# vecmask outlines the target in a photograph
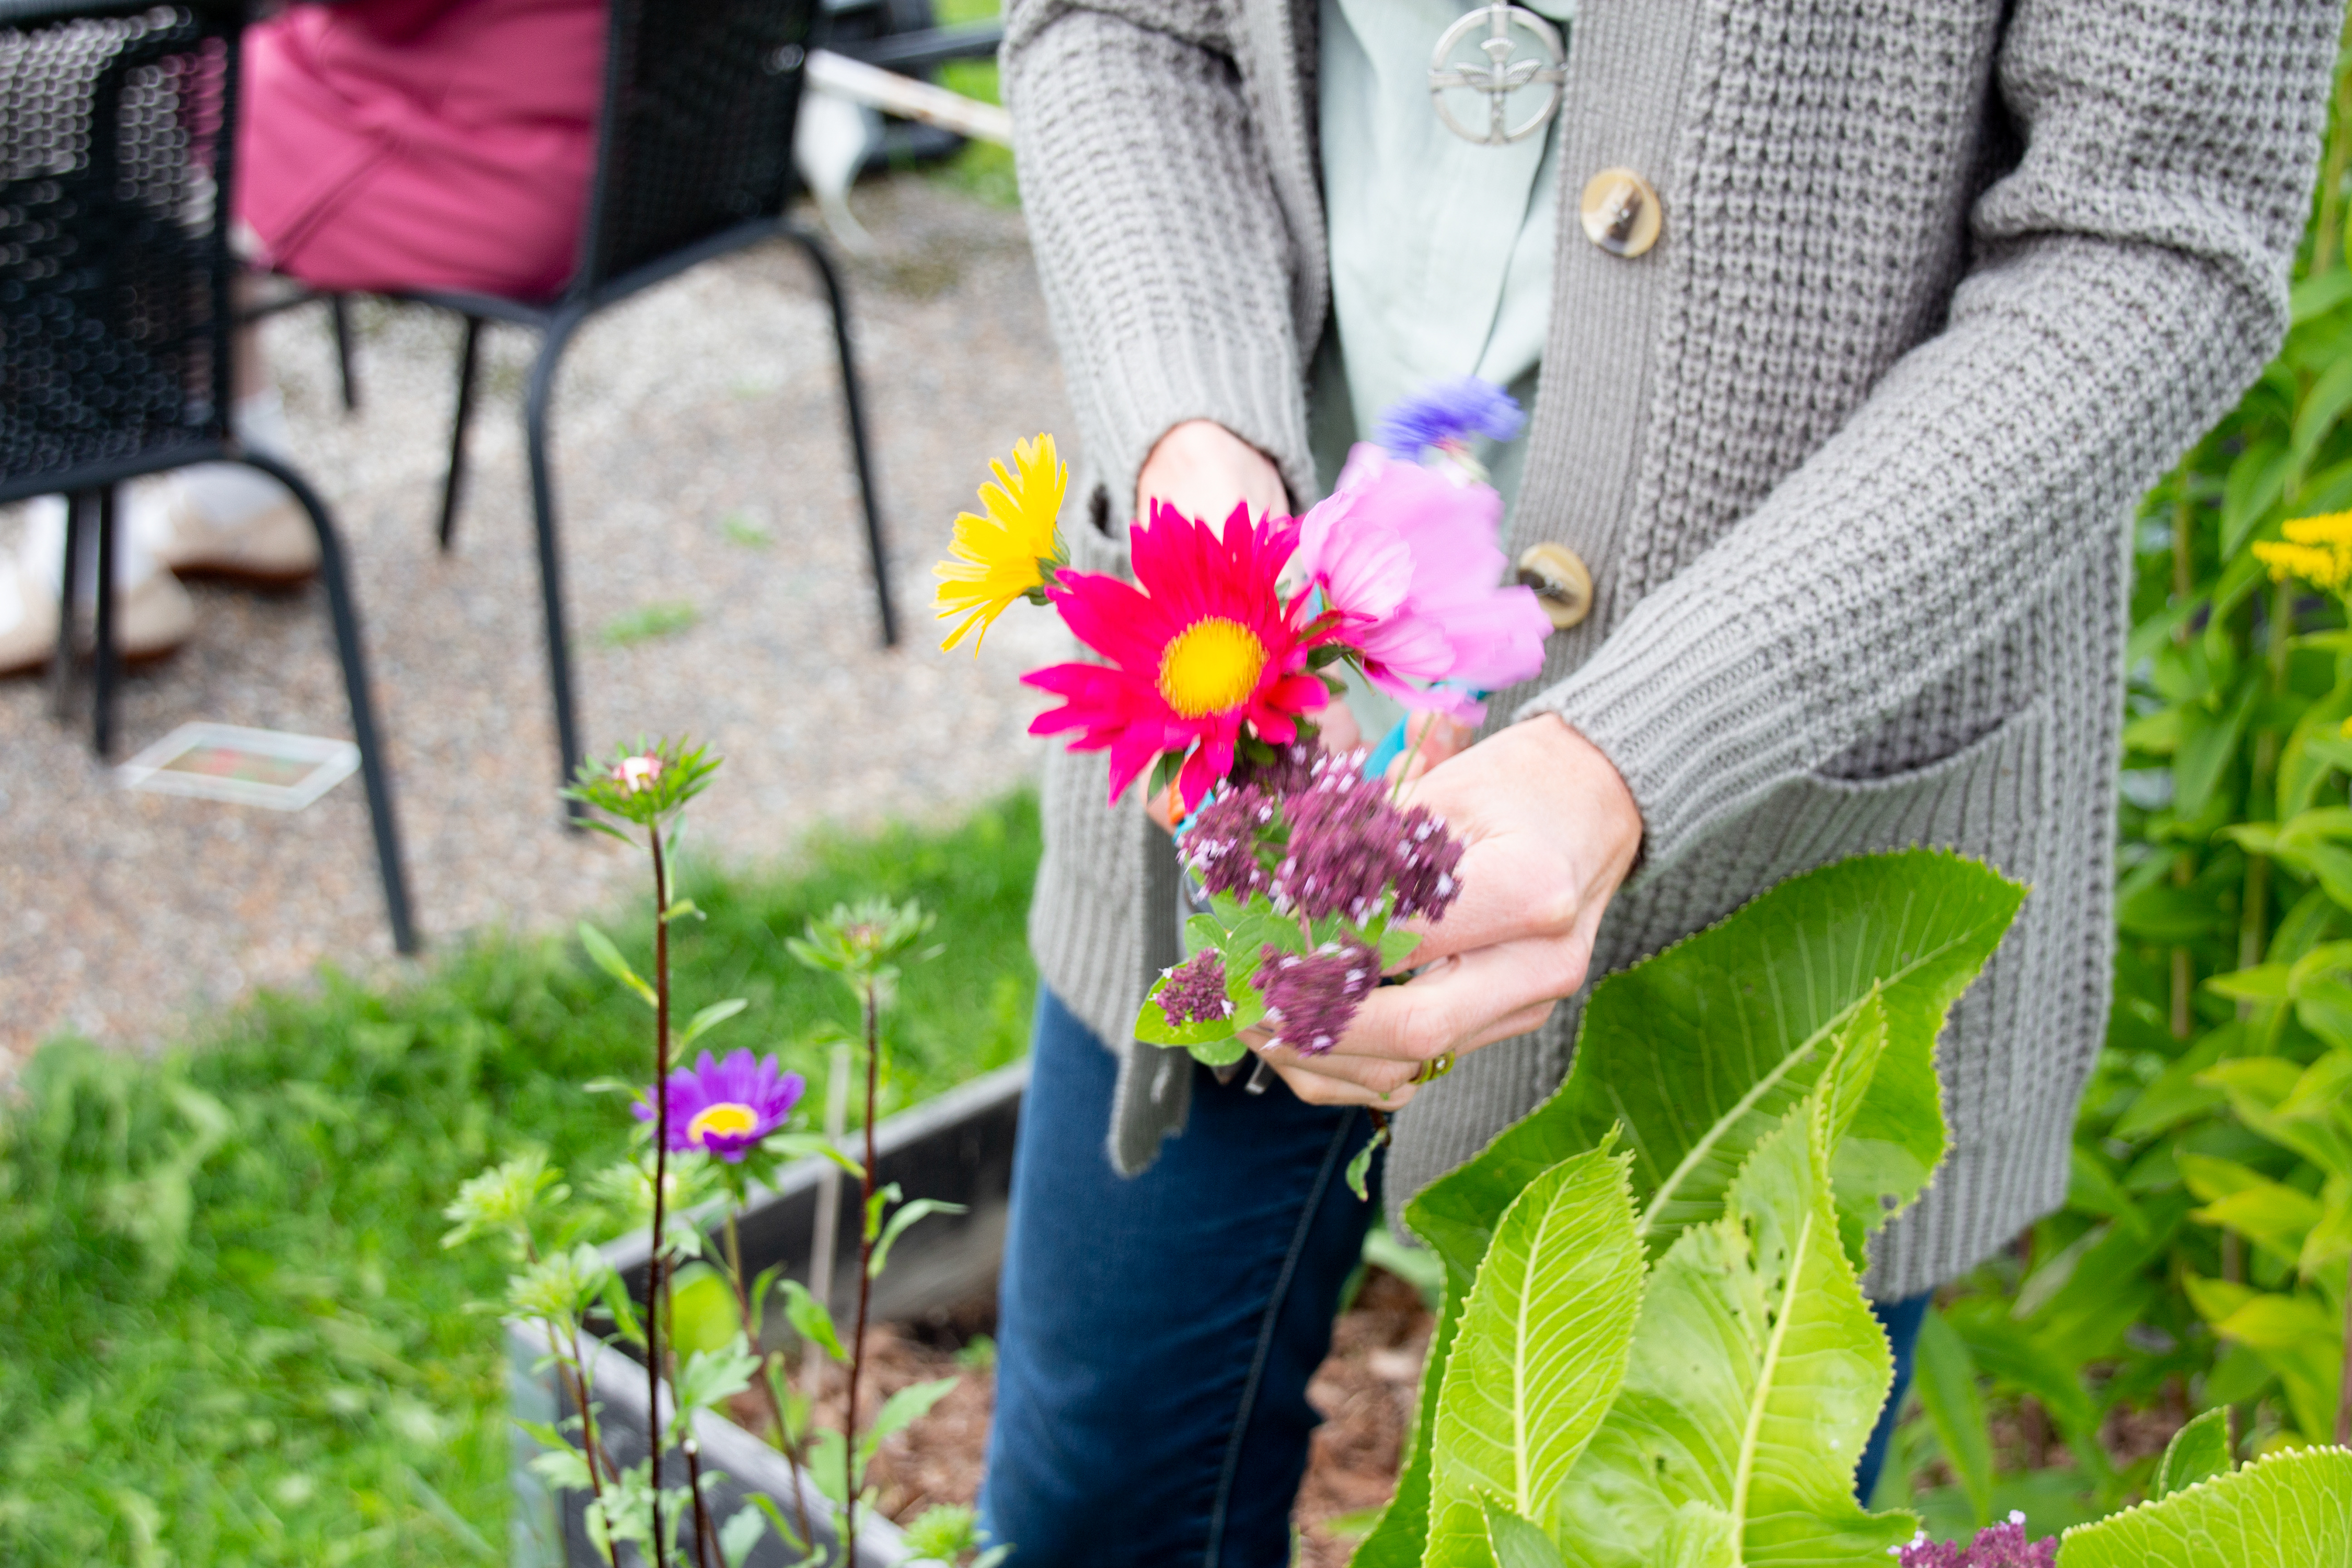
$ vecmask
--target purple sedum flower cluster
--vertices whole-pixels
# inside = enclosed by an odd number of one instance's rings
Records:
[[[1182,1027],[1192,1024],[1221,1022],[1234,1011],[1227,991],[1226,976],[1222,955],[1215,949],[1207,949],[1164,973],[1167,983],[1156,996],[1171,1027]]]
[[[1210,894],[1265,895],[1278,911],[1318,921],[1335,914],[1360,924],[1377,916],[1392,891],[1391,920],[1439,919],[1459,894],[1458,868],[1464,848],[1424,807],[1396,807],[1384,783],[1360,776],[1361,752],[1320,754],[1304,766],[1288,757],[1202,807],[1184,840],[1185,860]]]
[[[1924,1531],[1910,1544],[1891,1550],[1901,1568],[2054,1568],[2058,1545],[2057,1537],[2029,1541],[2022,1512],[2012,1511],[2006,1521],[1984,1529],[1969,1543],[1929,1542]]]
[[[1266,945],[1253,982],[1264,998],[1269,1022],[1276,1026],[1280,1043],[1308,1056],[1327,1053],[1337,1042],[1360,1006],[1380,982],[1381,964],[1377,953],[1361,941],[1348,939],[1322,945],[1312,954],[1301,955]]]
[[[1479,435],[1499,442],[1514,439],[1524,426],[1524,416],[1517,401],[1498,385],[1472,375],[1434,383],[1394,405],[1381,417],[1376,435],[1378,444],[1395,457],[1412,462],[1427,447],[1459,445],[1467,436]]]

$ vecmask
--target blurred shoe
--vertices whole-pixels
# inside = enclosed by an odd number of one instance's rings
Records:
[[[261,508],[224,521],[226,509],[214,504],[204,481],[212,468],[233,465],[206,465],[132,498],[131,525],[156,560],[180,576],[223,578],[262,587],[288,588],[307,581],[316,574],[321,558],[317,537],[307,514],[285,489],[255,470],[236,469],[268,484],[277,496]]]
[[[14,558],[0,559],[0,676],[26,673],[45,668],[54,655],[58,627],[58,585],[63,569],[65,505],[62,498],[42,497],[29,505],[24,540]],[[115,646],[126,663],[141,665],[170,655],[190,639],[195,626],[194,608],[181,583],[126,538],[115,574]],[[78,595],[86,605],[95,602],[96,574],[91,555],[86,554]]]

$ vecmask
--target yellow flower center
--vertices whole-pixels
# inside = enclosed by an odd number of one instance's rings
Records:
[[[1164,649],[1158,685],[1160,694],[1178,714],[1192,719],[1230,710],[1245,703],[1255,689],[1268,654],[1254,632],[1230,618],[1212,617],[1194,624],[1171,640]]]
[[[741,1136],[751,1133],[758,1125],[758,1116],[751,1107],[735,1102],[718,1102],[708,1106],[690,1120],[687,1131],[689,1142],[705,1146],[711,1136]]]

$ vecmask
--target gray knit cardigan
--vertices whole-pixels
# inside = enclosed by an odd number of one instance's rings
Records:
[[[1490,724],[1557,711],[1616,763],[1643,814],[1645,860],[1601,927],[1596,977],[1657,951],[1790,875],[1853,853],[1925,843],[1979,856],[2032,887],[2020,921],[1956,1013],[1941,1055],[1952,1150],[1926,1198],[1884,1235],[1867,1285],[1880,1298],[1913,1293],[1963,1272],[2063,1199],[2071,1125],[2109,1002],[2115,786],[2134,500],[2252,380],[2282,338],[2341,16],[2331,0],[1582,0],[1559,131],[1562,217],[1549,334],[1509,550],[1557,539],[1590,563],[1598,605],[1583,626],[1552,638],[1540,677],[1496,699]],[[1328,319],[1315,131],[1315,0],[1013,0],[1003,57],[1025,210],[1076,415],[1079,476],[1066,523],[1077,566],[1120,573],[1135,475],[1159,436],[1183,419],[1214,419],[1273,457],[1299,505],[1320,494],[1307,437],[1307,370]],[[1186,1115],[1190,1061],[1129,1040],[1148,976],[1178,955],[1172,854],[1132,797],[1108,809],[1100,755],[1054,757],[1045,775],[1046,848],[1030,931],[1045,980],[1124,1059],[1109,1149],[1122,1169],[1139,1169]],[[1542,1031],[1475,1053],[1402,1113],[1386,1180],[1391,1205],[1473,1153],[1559,1081],[1580,1010],[1567,1005]],[[1641,172],[1662,195],[1664,237],[1633,261],[1588,244],[1576,219],[1583,183],[1614,164]]]

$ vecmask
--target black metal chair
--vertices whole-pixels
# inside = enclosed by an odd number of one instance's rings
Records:
[[[59,492],[70,498],[58,653],[52,670],[60,718],[74,680],[79,608],[73,586],[82,553],[94,548],[97,582],[93,658],[93,745],[101,757],[111,752],[117,661],[113,642],[116,488],[132,479],[205,460],[240,461],[286,484],[314,524],[394,942],[403,953],[417,949],[344,552],[325,504],[298,471],[238,447],[229,428],[232,259],[226,245],[243,5],[236,0],[0,0],[0,503]]]
[[[400,296],[450,310],[464,318],[454,424],[439,524],[440,546],[449,549],[461,488],[481,328],[494,321],[536,329],[542,336],[525,394],[524,418],[561,777],[584,756],[577,729],[548,438],[550,403],[561,356],[576,331],[595,312],[703,262],[773,237],[788,238],[809,257],[824,287],[834,324],[851,450],[858,479],[883,644],[898,639],[864,414],[838,271],[819,238],[784,216],[794,187],[792,140],[815,0],[613,0],[598,160],[576,274],[556,300],[537,301],[425,290]]]

